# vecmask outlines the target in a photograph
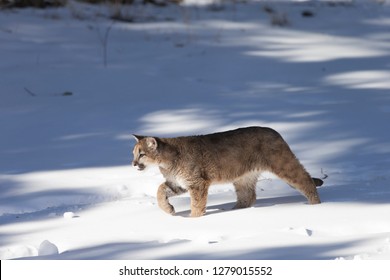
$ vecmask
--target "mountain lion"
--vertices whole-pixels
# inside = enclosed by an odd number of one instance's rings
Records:
[[[170,197],[182,194],[188,191],[191,198],[191,217],[198,217],[205,214],[208,191],[211,184],[220,183],[233,183],[236,191],[237,201],[234,209],[249,207],[254,204],[256,197],[256,184],[261,171],[270,171],[303,194],[310,204],[319,204],[320,200],[316,187],[322,185],[323,180],[311,177],[295,156],[279,133],[270,128],[262,127],[248,127],[229,131],[197,136],[169,138],[163,138],[133,135],[137,141],[133,151],[134,157],[132,164],[141,171],[150,165],[157,165],[166,181],[159,186],[157,194],[158,205],[161,209],[170,214],[175,214],[174,207],[168,202]]]

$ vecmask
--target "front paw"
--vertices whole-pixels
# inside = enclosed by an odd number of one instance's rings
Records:
[[[164,204],[166,205],[161,206],[163,205],[159,205],[162,210],[167,213],[171,215],[175,215],[175,210],[173,206],[169,204]]]
[[[174,207],[172,205],[170,209],[168,210],[170,211],[166,211],[167,213],[173,216],[176,214],[175,211]]]
[[[192,210],[190,216],[190,217],[194,218],[195,217],[200,217],[204,215],[206,211],[204,210]]]

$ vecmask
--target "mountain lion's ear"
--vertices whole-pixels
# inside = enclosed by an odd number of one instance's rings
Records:
[[[147,147],[151,150],[154,151],[157,149],[158,144],[156,139],[152,137],[147,137],[146,140]]]
[[[141,136],[133,134],[132,134],[136,141],[138,142],[143,139],[145,138],[145,136]]]

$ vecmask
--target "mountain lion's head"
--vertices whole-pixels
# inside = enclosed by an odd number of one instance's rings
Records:
[[[153,137],[149,137],[143,136],[133,135],[135,138],[137,142],[133,150],[133,154],[134,158],[132,164],[133,166],[139,168],[137,169],[141,171],[144,170],[147,166],[151,165],[155,165],[158,164],[156,160],[158,143],[157,139]]]

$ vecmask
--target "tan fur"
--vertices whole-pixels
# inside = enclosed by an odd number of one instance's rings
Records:
[[[142,170],[149,165],[158,165],[160,170],[166,181],[160,185],[157,194],[158,203],[161,209],[170,214],[175,214],[174,208],[169,202],[168,198],[189,191],[191,199],[191,217],[200,217],[205,213],[209,186],[215,183],[233,183],[237,196],[237,202],[234,209],[249,207],[256,201],[256,185],[258,177],[262,171],[270,171],[299,191],[307,198],[310,204],[319,204],[320,200],[315,185],[322,185],[322,180],[311,177],[297,159],[279,133],[270,128],[256,127],[248,127],[234,130],[206,135],[171,138],[164,138],[140,136],[134,135],[137,141],[133,151],[134,157],[133,165]]]

